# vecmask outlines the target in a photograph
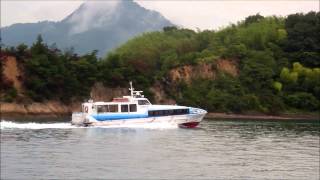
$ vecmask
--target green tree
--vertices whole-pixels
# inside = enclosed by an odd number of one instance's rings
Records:
[[[274,71],[275,67],[275,61],[269,52],[253,51],[251,51],[249,56],[245,59],[243,61],[242,69],[240,73],[240,78],[242,83],[252,92],[259,92],[272,89],[273,76],[275,75]]]
[[[285,51],[288,52],[289,59],[293,61],[299,61],[304,65],[310,67],[319,67],[320,65],[320,24],[319,22],[320,14],[319,12],[310,12],[306,14],[299,13],[290,15],[286,18],[285,22],[285,26],[287,33],[287,41],[284,46]]]
[[[252,23],[258,22],[263,19],[265,18],[258,13],[255,15],[249,16],[245,18],[245,25],[248,25]]]
[[[294,107],[300,109],[311,110],[315,111],[319,110],[319,102],[312,94],[303,92],[296,92],[298,93],[291,94],[285,97],[285,101],[289,106]]]

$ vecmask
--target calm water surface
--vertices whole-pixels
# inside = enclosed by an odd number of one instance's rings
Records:
[[[138,127],[86,128],[75,128],[66,123],[57,122],[41,123],[20,123],[5,121],[1,121],[1,179],[87,179],[100,178],[123,179],[233,179],[241,179],[319,179],[319,126],[319,121],[260,121],[226,120],[204,120],[199,128],[193,129],[182,129],[167,125],[162,125],[158,127],[146,125]]]

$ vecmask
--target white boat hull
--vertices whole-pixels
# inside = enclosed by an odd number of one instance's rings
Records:
[[[205,114],[206,113],[200,114],[194,114],[178,115],[166,116],[154,117],[140,118],[126,119],[108,120],[100,121],[96,120],[91,116],[85,116],[85,114],[79,113],[75,114],[73,114],[72,119],[72,124],[76,125],[85,126],[103,126],[124,125],[140,124],[147,123],[167,123],[180,126],[181,127],[187,128],[191,128],[197,126],[202,119],[204,118]]]

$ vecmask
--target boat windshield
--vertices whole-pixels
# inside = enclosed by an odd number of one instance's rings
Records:
[[[141,105],[150,105],[150,102],[147,100],[138,100],[138,104]]]

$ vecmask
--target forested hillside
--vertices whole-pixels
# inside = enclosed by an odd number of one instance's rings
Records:
[[[153,99],[155,91],[151,91],[156,86],[162,90],[167,98],[174,100],[179,104],[201,107],[212,112],[234,112],[238,113],[255,112],[274,114],[285,112],[307,112],[319,110],[320,90],[320,13],[311,12],[307,14],[294,14],[287,17],[264,17],[260,15],[249,16],[245,20],[216,31],[202,31],[196,32],[192,30],[173,27],[166,27],[161,31],[146,33],[130,40],[104,58],[98,59],[95,52],[81,56],[76,55],[71,51],[63,52],[53,46],[49,46],[43,42],[40,35],[36,41],[30,48],[24,44],[1,51],[2,67],[4,57],[10,55],[17,57],[19,65],[24,74],[20,79],[25,89],[21,97],[9,79],[2,75],[1,88],[5,90],[2,96],[2,101],[16,101],[22,98],[29,98],[34,101],[61,100],[66,104],[74,99],[84,99],[89,97],[90,90],[95,82],[101,82],[108,87],[127,87],[130,79],[138,89],[142,89],[149,98]],[[172,78],[174,73],[179,74],[180,79]]]

